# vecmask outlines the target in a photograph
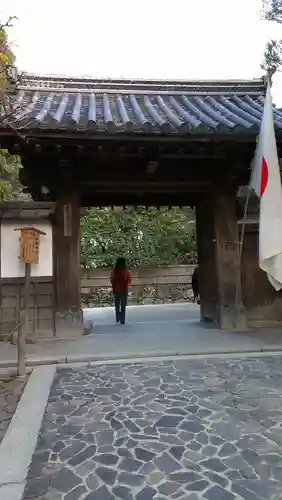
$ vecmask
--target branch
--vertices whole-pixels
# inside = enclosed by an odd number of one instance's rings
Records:
[[[2,36],[0,48],[0,54],[10,56],[2,59],[0,66],[0,79],[3,83],[3,86],[8,88],[0,88],[0,123],[11,130],[21,140],[28,142],[30,141],[20,130],[15,124],[17,122],[18,114],[26,107],[23,105],[21,106],[13,105],[11,95],[15,95],[24,77],[24,73],[17,74],[15,79],[12,73],[14,56],[10,48],[10,44],[7,40],[6,29],[12,27],[14,22],[18,18],[15,16],[10,16],[5,23],[0,23],[0,31],[2,31]]]
[[[18,19],[17,18],[16,16],[9,16],[8,20],[3,24],[0,22],[0,30],[6,30],[4,29],[9,28],[13,26],[13,22]]]

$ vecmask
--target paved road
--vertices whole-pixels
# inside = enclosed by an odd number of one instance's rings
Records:
[[[70,369],[57,373],[50,397],[40,435],[29,473],[24,499],[59,500],[165,500],[169,499],[190,500],[278,500],[282,498],[282,357],[274,356],[265,358],[186,360],[177,360],[149,363],[105,365],[78,370]]]
[[[126,324],[128,331],[136,327],[137,322],[140,327],[140,323],[161,323],[165,322],[170,323],[178,322],[181,328],[181,323],[188,322],[192,320],[197,321],[200,319],[200,306],[189,302],[187,303],[179,303],[152,305],[146,305],[128,306],[127,309]],[[102,327],[108,326],[115,327],[115,315],[113,307],[106,307],[102,308],[98,308],[84,309],[84,318],[86,323],[90,321],[93,325],[93,333],[102,332]]]
[[[229,353],[271,351],[282,350],[282,340],[281,329],[272,329],[252,330],[245,332],[233,332],[217,330],[212,324],[202,325],[199,320],[199,306],[189,303],[179,304],[148,306],[138,306],[128,308],[127,325],[116,325],[113,308],[84,310],[85,324],[93,324],[91,334],[75,339],[62,339],[37,340],[36,344],[27,346],[27,352],[29,360],[40,359],[78,359],[85,357],[97,358],[138,356],[143,357],[157,355]],[[15,360],[17,355],[17,348],[8,343],[2,343],[0,353],[0,361]]]

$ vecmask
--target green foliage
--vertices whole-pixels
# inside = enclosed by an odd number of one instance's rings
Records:
[[[267,43],[263,58],[262,69],[269,73],[270,77],[271,76],[281,67],[282,61],[282,41],[272,40],[271,41]]]
[[[21,161],[19,156],[9,154],[8,150],[0,149],[0,201],[6,201],[19,200],[26,201],[30,198],[27,195],[23,193],[21,184],[19,180],[19,171],[21,167]]]
[[[282,60],[282,40],[272,40],[268,42],[264,53],[263,60],[261,67],[268,72],[270,78],[275,72],[281,68]],[[273,21],[279,24],[282,24],[282,0],[263,0],[263,7],[262,16],[264,20]]]
[[[278,23],[282,24],[282,1],[280,0],[264,0],[263,3],[263,18],[270,21],[274,21]]]
[[[166,207],[159,209],[152,207],[128,207],[124,209],[116,207],[112,208],[92,209],[81,220],[81,266],[86,267],[93,267],[112,266],[118,256],[125,256],[130,266],[177,264],[194,263],[196,259],[196,236],[193,210],[188,208],[182,209],[175,207],[170,209]]]
[[[15,61],[15,56],[11,48],[11,44],[9,43],[6,29],[12,26],[14,17],[9,17],[9,19],[3,23],[0,20],[0,91],[5,91],[9,86],[9,69],[14,65]],[[0,95],[0,104],[4,96]]]

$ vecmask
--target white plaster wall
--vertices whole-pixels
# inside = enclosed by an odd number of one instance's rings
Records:
[[[20,277],[24,277],[24,265],[20,262],[19,258],[20,241],[19,243],[20,231],[14,231],[14,229],[22,227],[31,226],[35,227],[46,233],[46,235],[40,235],[40,245],[39,264],[31,266],[31,276],[53,276],[52,230],[52,226],[51,222],[47,221],[30,220],[30,221],[23,220],[19,221],[7,220],[1,220],[1,278]]]

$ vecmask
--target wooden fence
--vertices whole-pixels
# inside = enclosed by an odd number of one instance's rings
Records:
[[[178,266],[142,267],[131,269],[133,278],[129,293],[128,304],[149,304],[192,300],[191,278],[195,265],[180,265]],[[109,278],[111,273],[111,269],[105,268],[94,268],[90,269],[82,269],[81,286],[82,307],[93,307],[106,306],[112,304],[113,300]]]

